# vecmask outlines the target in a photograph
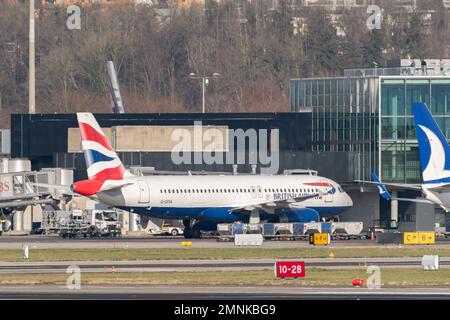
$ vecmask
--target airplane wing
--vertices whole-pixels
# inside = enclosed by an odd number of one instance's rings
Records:
[[[410,184],[392,183],[382,183],[382,185],[390,187],[395,187],[405,189],[414,190],[418,190],[418,191],[422,190],[422,185],[418,184]],[[377,186],[378,188],[381,182],[379,180],[377,181],[371,181],[359,180],[355,180],[355,182],[362,183],[372,184]],[[372,173],[372,178],[374,178],[373,174],[375,173]]]
[[[433,204],[433,202],[426,199],[407,198],[398,198],[392,197],[391,199],[393,200],[409,202],[420,203]]]
[[[132,185],[135,183],[131,182],[124,182],[120,180],[106,180],[103,184],[99,192],[109,191],[112,190],[119,189],[126,186]]]
[[[435,191],[439,192],[440,191],[449,191],[450,187],[450,184],[443,184],[439,185],[430,187],[426,187],[427,190]]]
[[[400,198],[392,197],[390,193],[386,189],[385,185],[390,185],[401,186],[402,188],[416,190],[421,191],[423,190],[421,185],[396,184],[394,183],[390,184],[390,183],[386,184],[382,183],[374,171],[372,171],[371,176],[373,181],[363,181],[365,182],[375,184],[380,192],[380,196],[387,200],[392,200],[410,202],[420,203],[435,204],[434,202],[427,199],[407,198]],[[450,184],[446,184],[444,185],[440,185],[436,188],[441,188],[446,186],[450,186]],[[445,207],[441,206],[446,212],[448,211]],[[428,188],[431,189],[433,188]]]
[[[422,190],[422,186],[419,184],[409,184],[391,183],[383,183],[384,186],[392,187],[396,187],[404,189],[415,190],[419,191]],[[370,184],[377,185],[377,182],[360,180],[355,180],[355,182],[361,183],[365,183]]]
[[[380,194],[384,197],[382,193],[386,191],[389,198],[390,195],[384,187],[386,186],[391,187],[398,187],[404,189],[420,191],[424,189],[421,184],[411,184],[389,183],[382,183],[374,172],[371,173],[373,181],[355,180],[355,182],[363,183],[372,184],[376,185],[380,190]],[[433,186],[426,187],[427,190],[436,191],[449,191],[450,187],[450,183],[444,183],[446,184],[441,184]],[[407,201],[407,199],[401,198],[397,198],[396,200],[402,200]]]
[[[285,199],[265,201],[252,203],[236,207],[235,207],[229,211],[234,212],[245,211],[262,210],[271,210],[279,208],[288,208],[294,205],[294,204],[298,204],[302,202],[319,196],[324,195],[324,193],[316,193],[306,196],[298,197],[294,197]],[[301,208],[301,206],[295,205],[295,207]]]
[[[414,185],[410,185],[396,184],[386,184],[382,183],[374,171],[373,173],[372,171],[371,176],[373,181],[365,181],[363,182],[368,183],[375,184],[379,190],[380,196],[387,200],[392,200],[410,202],[421,203],[425,203],[429,204],[434,202],[432,202],[426,199],[406,198],[402,198],[392,197],[390,193],[388,191],[385,186],[387,185],[391,185],[400,186],[403,188],[405,188],[409,187],[409,189],[418,190],[422,190],[422,187],[418,185]]]

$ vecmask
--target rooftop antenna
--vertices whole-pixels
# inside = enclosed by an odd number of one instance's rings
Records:
[[[375,76],[378,76],[378,68],[379,64],[375,61],[373,61],[372,64],[374,65],[375,71]]]

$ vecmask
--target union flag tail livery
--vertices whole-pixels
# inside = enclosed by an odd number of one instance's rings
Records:
[[[131,178],[132,174],[127,173],[121,161],[113,149],[108,142],[103,132],[94,117],[91,113],[77,113],[77,117],[81,135],[82,150],[84,151],[88,180],[79,181],[74,183],[72,187],[72,191],[85,196],[92,197],[96,197],[99,192],[116,189],[131,184],[123,178],[126,176]]]
[[[124,178],[125,173],[125,169],[121,161],[113,149],[108,142],[104,134],[93,115],[90,113],[77,113],[77,117],[81,134],[82,146],[84,153],[89,180],[120,180]]]

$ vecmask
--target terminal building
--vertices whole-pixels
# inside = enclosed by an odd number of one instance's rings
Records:
[[[267,148],[272,157],[273,151],[278,150],[279,162],[276,174],[282,174],[287,170],[300,174],[292,169],[309,169],[317,171],[319,175],[327,177],[341,183],[352,183],[358,176],[355,168],[360,160],[355,152],[317,152],[312,150],[311,140],[311,112],[287,112],[285,113],[243,113],[233,114],[225,113],[201,114],[96,114],[97,119],[125,166],[131,169],[145,170],[145,174],[186,174],[189,170],[193,174],[233,174],[236,169],[238,174],[260,173],[264,166],[258,163],[256,167],[250,163],[250,155],[256,151],[251,148],[248,137],[246,139],[245,164],[238,161],[219,164],[196,163],[188,164],[176,164],[171,160],[173,143],[171,139],[172,133],[181,127],[189,131],[198,120],[204,129],[213,128],[221,132],[225,130],[255,130],[259,133],[267,130],[267,141],[258,140],[258,144],[267,143]],[[33,170],[41,170],[45,168],[61,168],[73,170],[73,180],[77,181],[86,178],[84,155],[81,151],[78,124],[75,114],[17,114],[11,116],[11,158],[25,158],[31,160]],[[223,149],[225,156],[230,151],[235,151],[235,155],[239,157],[238,142],[232,146],[229,140]],[[347,221],[362,221],[351,215],[345,215]],[[368,226],[372,218],[372,212],[366,220]]]
[[[357,176],[352,170],[358,160],[352,153],[313,152],[311,144],[311,112],[294,112],[292,113],[245,113],[231,114],[227,113],[197,114],[96,114],[96,118],[109,136],[112,145],[121,158],[126,167],[153,167],[157,170],[168,171],[188,171],[233,172],[233,164],[237,164],[239,173],[252,173],[252,166],[249,161],[250,145],[247,136],[246,145],[245,163],[223,161],[223,164],[194,164],[174,164],[171,158],[173,143],[171,136],[173,131],[181,127],[189,129],[199,120],[203,128],[213,128],[219,130],[242,130],[246,133],[250,128],[258,133],[267,130],[267,151],[279,150],[279,169],[276,173],[282,174],[285,169],[311,169],[319,171],[321,175],[329,177],[337,181],[353,181]],[[26,158],[32,160],[33,170],[51,167],[74,169],[74,181],[86,178],[84,156],[80,149],[80,140],[77,134],[78,126],[75,114],[18,114],[11,117],[11,154],[13,158]],[[262,166],[258,164],[255,172],[259,173]],[[233,151],[238,152],[236,142]],[[226,152],[232,147],[225,145]],[[151,131],[156,127],[160,131]],[[258,143],[264,143],[260,138]]]
[[[327,78],[292,79],[290,83],[291,112],[311,112],[312,130],[312,150],[334,152],[356,152],[361,160],[358,165],[358,180],[370,180],[370,170],[375,170],[383,182],[408,183],[420,183],[422,178],[412,108],[412,102],[424,102],[428,105],[444,134],[450,138],[450,71],[450,60],[426,60],[427,65],[422,68],[420,60],[405,60],[388,61],[388,68],[359,69],[345,70],[343,77]],[[380,200],[379,212],[381,220],[393,219],[408,227],[412,224],[421,224],[420,219],[425,215],[420,212],[433,209],[417,208],[414,204],[392,201],[391,203]],[[392,192],[402,197],[419,197],[420,194],[399,189]],[[436,224],[445,225],[445,215],[436,208]]]

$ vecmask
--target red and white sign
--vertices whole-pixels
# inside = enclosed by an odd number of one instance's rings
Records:
[[[305,277],[305,263],[302,261],[279,261],[275,263],[275,274],[277,278],[294,278]]]
[[[4,183],[0,181],[0,192],[6,192],[10,190],[9,184],[8,183]]]

